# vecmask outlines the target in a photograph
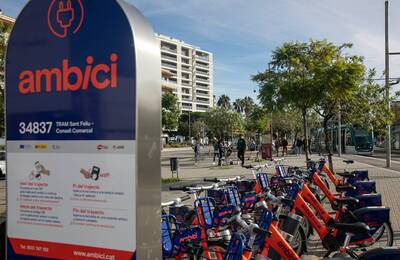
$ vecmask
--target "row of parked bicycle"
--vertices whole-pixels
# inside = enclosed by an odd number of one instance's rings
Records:
[[[326,251],[323,259],[400,259],[400,250],[393,247],[393,232],[390,220],[390,208],[383,206],[381,195],[376,192],[376,182],[369,180],[368,170],[343,171],[334,173],[327,167],[325,159],[321,159],[317,162],[307,161],[307,167],[302,168],[286,166],[276,162],[274,174],[267,174],[266,169],[271,165],[246,166],[253,174],[254,178],[246,178],[242,177],[205,179],[202,185],[172,187],[169,189],[185,191],[186,195],[171,201],[162,203],[162,246],[164,259],[222,259],[227,260],[274,259],[307,259],[310,255],[307,242],[313,237],[318,237]],[[192,205],[186,205],[184,201],[194,201]],[[349,164],[354,161],[343,161]],[[210,185],[204,184],[211,181]]]

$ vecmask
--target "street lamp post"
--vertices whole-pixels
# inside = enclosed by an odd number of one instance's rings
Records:
[[[400,52],[390,52],[389,47],[389,1],[385,0],[385,85],[386,91],[385,95],[388,100],[388,107],[389,111],[391,109],[390,92],[390,86],[394,85],[399,83],[399,80],[394,83],[390,83],[389,62],[390,55],[400,55]],[[387,167],[391,167],[391,126],[389,123],[386,130],[386,140],[385,144],[386,148],[386,165]]]
[[[191,136],[191,118],[190,111],[188,111],[188,120],[189,134],[189,142],[192,143]]]
[[[390,111],[391,107],[389,96],[390,94],[389,75],[389,44],[388,25],[389,27],[388,18],[388,8],[389,4],[388,0],[385,0],[385,79],[386,93],[386,97],[388,100],[388,107]],[[391,167],[391,133],[390,128],[391,128],[390,124],[387,125],[386,134],[386,139],[385,143],[386,149],[386,165],[388,168]]]

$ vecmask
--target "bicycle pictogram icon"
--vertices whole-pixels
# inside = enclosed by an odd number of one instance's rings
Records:
[[[51,0],[48,10],[48,15],[47,19],[49,28],[52,34],[60,38],[66,38],[70,34],[76,34],[81,27],[84,19],[84,10],[83,5],[81,0]]]

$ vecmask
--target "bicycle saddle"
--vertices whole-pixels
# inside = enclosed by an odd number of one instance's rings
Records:
[[[346,172],[337,172],[335,173],[344,178],[356,177],[355,176],[355,174],[354,173]]]
[[[346,185],[340,185],[336,186],[336,191],[339,192],[345,192],[357,190],[355,189],[357,188],[349,184],[344,184]]]
[[[341,205],[347,205],[354,206],[358,204],[359,202],[359,200],[353,197],[344,197],[340,198],[336,198],[337,203]]]
[[[360,222],[355,222],[357,223],[333,223],[332,226],[334,228],[343,231],[347,233],[356,234],[361,234],[366,233],[370,230],[368,225],[364,223]]]

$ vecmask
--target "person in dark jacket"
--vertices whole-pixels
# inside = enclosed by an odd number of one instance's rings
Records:
[[[218,141],[218,166],[221,166],[222,159],[224,152],[224,145],[223,140],[221,137]]]
[[[216,161],[216,157],[219,156],[219,143],[217,139],[215,137],[213,140],[213,151],[214,149],[213,158],[213,165],[215,165]]]
[[[283,138],[281,143],[282,143],[283,150],[282,151],[282,156],[286,155],[285,154],[285,152],[287,156],[288,154],[288,149],[287,151],[288,142],[285,136],[284,138]]]
[[[241,135],[238,141],[237,145],[238,157],[241,162],[241,166],[243,167],[244,166],[244,162],[246,146],[246,142],[243,135]]]
[[[295,144],[296,154],[297,156],[301,156],[300,155],[302,151],[303,142],[301,138],[298,137]]]

